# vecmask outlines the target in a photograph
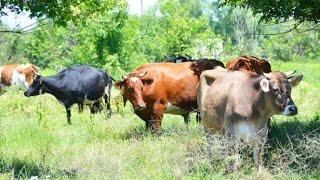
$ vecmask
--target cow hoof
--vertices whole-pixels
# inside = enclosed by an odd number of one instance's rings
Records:
[[[260,175],[265,173],[265,169],[264,166],[259,165],[258,170],[258,174],[260,174]]]
[[[108,115],[107,113],[107,119],[112,117],[110,116],[112,115],[110,112]]]
[[[150,128],[151,133],[156,135],[160,135],[161,134],[161,130],[158,128]]]

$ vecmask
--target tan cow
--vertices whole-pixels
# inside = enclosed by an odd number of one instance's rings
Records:
[[[221,68],[215,68],[217,69],[204,71],[201,75],[198,91],[198,105],[203,126],[207,132],[217,134],[223,134],[236,139],[241,139],[253,146],[254,152],[254,161],[259,170],[262,168],[263,144],[267,137],[268,128],[267,123],[271,115],[280,114],[287,116],[291,116],[297,114],[298,110],[291,97],[291,87],[297,85],[302,79],[303,75],[287,77],[284,73],[278,72],[265,73],[261,75],[251,72],[231,71]]]
[[[7,86],[16,85],[29,87],[27,86],[31,85],[34,79],[35,75],[39,73],[39,67],[36,66],[32,64],[10,64],[0,67],[0,76],[1,84]]]

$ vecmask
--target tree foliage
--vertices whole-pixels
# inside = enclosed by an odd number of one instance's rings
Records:
[[[254,14],[261,14],[261,20],[270,21],[275,19],[279,21],[280,19],[285,21],[290,19],[294,19],[300,22],[306,22],[306,21],[310,22],[319,23],[320,19],[320,10],[319,3],[320,5],[320,0],[257,0],[224,0],[222,4],[235,6],[246,7],[251,8]]]
[[[163,60],[164,57],[169,55],[192,54],[195,56],[211,56],[212,51],[211,51],[215,44],[215,39],[216,35],[212,32],[208,23],[208,18],[203,14],[203,10],[199,1],[195,0],[184,1],[176,0],[160,0],[158,8],[154,9],[147,15],[142,18],[142,25],[141,30],[143,42],[146,42],[142,49],[145,54],[149,54],[150,57],[156,61]],[[196,52],[201,48],[206,50],[208,52]]]
[[[6,15],[5,8],[7,8],[13,12],[17,13],[21,13],[23,11],[29,11],[31,18],[35,17],[39,18],[43,17],[48,18],[52,20],[57,24],[62,25],[66,25],[68,21],[74,21],[78,22],[80,20],[87,18],[93,18],[101,12],[106,12],[113,8],[116,5],[120,3],[116,0],[80,0],[82,1],[76,0],[7,0],[5,1],[1,1],[0,12],[1,15]],[[119,1],[122,3],[126,3],[126,1]]]

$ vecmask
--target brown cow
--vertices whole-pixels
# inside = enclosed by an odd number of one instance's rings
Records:
[[[133,106],[135,114],[137,114],[146,124],[146,128],[151,128],[151,132],[159,132],[164,112],[165,113],[181,115],[185,117],[189,115],[189,113],[197,109],[197,103],[196,99],[197,95],[197,88],[201,72],[205,70],[212,69],[217,66],[225,67],[222,62],[215,60],[200,60],[198,61],[178,63],[179,64],[171,63],[155,63],[143,65],[126,76],[124,76],[122,81],[115,82],[115,86],[123,91],[123,97],[124,101],[129,100]]]
[[[271,71],[271,67],[268,61],[263,59],[260,59],[256,57],[252,56],[241,56],[228,62],[226,66],[228,70],[234,70],[245,71],[254,72],[258,74],[266,73],[270,73]]]
[[[302,80],[303,76],[294,76],[289,79],[285,74],[278,72],[265,73],[262,75],[238,71],[231,71],[220,68],[215,68],[217,69],[205,71],[201,74],[198,92],[198,104],[200,111],[201,121],[206,131],[210,133],[221,133],[233,137],[242,139],[254,147],[254,161],[259,170],[262,168],[263,144],[267,137],[268,125],[267,127],[268,119],[275,114],[282,114],[286,116],[291,116],[297,114],[297,108],[291,98],[291,87],[296,85]]]
[[[27,87],[32,84],[32,83],[34,79],[35,75],[39,73],[39,67],[36,66],[32,64],[9,64],[1,67],[0,68],[0,76],[1,84],[6,85],[4,86],[16,85],[25,86]]]

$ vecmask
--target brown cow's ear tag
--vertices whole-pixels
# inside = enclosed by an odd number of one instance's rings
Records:
[[[262,90],[262,91],[267,92],[269,92],[270,88],[269,90],[269,81],[265,78],[263,78],[260,82],[260,86]]]

